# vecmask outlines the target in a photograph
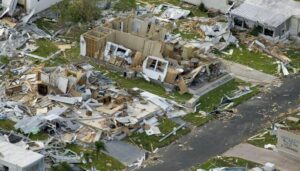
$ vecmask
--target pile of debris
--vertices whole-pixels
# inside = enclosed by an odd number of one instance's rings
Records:
[[[135,88],[129,91],[115,87],[112,81],[99,71],[95,71],[91,65],[84,63],[73,64],[63,67],[44,67],[44,65],[33,67],[19,61],[23,67],[12,70],[13,76],[7,79],[4,84],[1,84],[1,101],[0,105],[1,119],[8,119],[16,122],[15,129],[21,131],[24,135],[28,135],[42,133],[46,134],[51,138],[44,142],[35,142],[32,149],[36,151],[43,149],[43,153],[51,158],[54,163],[65,161],[71,163],[76,163],[80,162],[80,157],[75,153],[71,151],[57,151],[56,148],[63,149],[67,143],[76,143],[89,145],[100,140],[120,140],[141,128],[148,135],[159,135],[161,133],[158,127],[159,122],[157,116],[179,117],[187,114],[186,108],[174,102],[145,91]],[[29,140],[25,144],[32,144]]]

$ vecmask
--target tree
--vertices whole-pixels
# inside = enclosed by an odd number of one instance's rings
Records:
[[[59,19],[61,23],[70,22],[75,22],[73,23],[80,22],[88,22],[99,18],[101,14],[101,9],[97,6],[98,0],[62,0],[61,2],[54,6],[54,10],[59,13],[60,17]]]
[[[102,150],[106,150],[105,143],[101,141],[96,141],[95,144],[95,151],[98,159],[98,156],[101,152]]]

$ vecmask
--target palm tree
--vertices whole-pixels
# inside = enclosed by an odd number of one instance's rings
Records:
[[[95,151],[98,159],[99,153],[101,153],[101,151],[106,150],[105,143],[101,141],[96,141],[95,144]]]

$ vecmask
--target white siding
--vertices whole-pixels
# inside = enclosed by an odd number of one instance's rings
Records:
[[[219,10],[224,13],[226,13],[230,7],[230,5],[228,5],[228,0],[183,0],[181,1],[185,2],[195,5],[200,5],[202,3],[204,4],[206,8],[210,8]]]
[[[35,13],[36,13],[40,12],[44,10],[61,1],[62,0],[27,0],[26,6],[26,10],[28,14],[31,10],[35,9]]]
[[[298,34],[299,32],[300,34],[300,16],[298,17],[292,17],[290,23],[289,30],[292,36],[297,36]]]
[[[205,7],[210,8],[217,9],[224,13],[226,13],[228,10],[230,6],[228,4],[228,0],[202,0],[202,1],[205,6]]]

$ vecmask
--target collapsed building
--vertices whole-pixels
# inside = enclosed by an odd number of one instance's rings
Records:
[[[5,141],[4,139],[3,141],[1,136],[0,139],[0,155],[1,153],[0,162],[0,170],[19,171],[28,171],[32,170],[37,171],[44,171],[44,156],[38,153],[26,150],[21,147],[18,146]]]
[[[250,29],[255,29],[262,35],[275,41],[276,40],[284,39],[289,37],[295,39],[300,40],[300,3],[296,1],[292,0],[245,0],[241,5],[229,12],[237,28]]]
[[[208,83],[225,75],[226,75],[221,64],[217,59],[201,56],[201,48],[206,46],[201,46],[201,42],[193,43],[186,43],[182,44],[175,36],[170,35],[168,31],[160,25],[161,23],[153,17],[142,17],[128,16],[130,17],[117,18],[108,23],[103,27],[98,27],[91,30],[81,36],[80,44],[81,46],[81,55],[84,56],[95,58],[108,68],[118,71],[123,72],[124,76],[131,77],[141,74],[146,80],[162,84],[169,88],[179,87],[181,93],[191,92],[189,87],[200,88],[204,83]],[[220,29],[220,36],[217,32],[215,42],[220,41],[222,36],[227,34]],[[225,42],[229,42],[230,35],[227,35]],[[209,47],[214,45],[212,43]]]
[[[26,69],[15,66],[12,73],[19,76],[19,79],[7,79],[7,82],[0,85],[1,100],[0,103],[1,119],[8,119],[16,122],[14,126],[15,130],[19,130],[26,136],[42,133],[48,134],[49,138],[44,142],[29,142],[36,145],[29,145],[28,139],[23,139],[30,150],[42,151],[45,156],[51,159],[51,162],[56,163],[66,162],[71,163],[80,163],[81,157],[76,153],[68,149],[64,149],[66,144],[73,143],[88,146],[100,140],[106,141],[106,144],[113,145],[110,141],[114,140],[118,141],[138,130],[144,132],[148,135],[162,135],[159,129],[159,117],[166,116],[170,118],[183,116],[188,113],[185,107],[180,105],[175,102],[136,88],[127,91],[114,86],[113,82],[100,72],[94,70],[91,65],[84,63],[80,63],[63,67],[47,67],[41,66],[33,67],[26,63],[20,62],[15,65],[22,66],[27,66]],[[136,162],[134,156],[128,161],[124,161],[125,164],[136,166]],[[138,161],[145,160],[139,149]],[[110,149],[109,155],[117,155],[113,149]],[[4,70],[11,70],[8,67]]]

